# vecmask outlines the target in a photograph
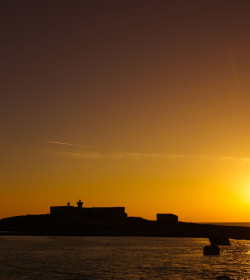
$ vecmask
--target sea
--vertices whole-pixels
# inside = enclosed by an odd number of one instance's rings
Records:
[[[250,240],[231,240],[231,246],[220,246],[220,256],[203,256],[203,247],[210,244],[207,238],[180,238],[158,237],[68,237],[46,236],[8,236],[0,235],[0,280],[34,280],[38,279],[59,280],[116,279],[166,279],[170,280],[207,279],[215,279],[219,276],[226,276],[236,280],[250,279]],[[250,223],[228,223],[224,225],[233,225],[250,226]]]

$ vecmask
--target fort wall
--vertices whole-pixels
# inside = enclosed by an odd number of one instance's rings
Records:
[[[82,203],[79,207],[78,203],[78,207],[70,206],[54,206],[50,207],[50,214],[54,216],[64,216],[75,215],[79,215],[87,217],[99,218],[104,217],[113,217],[111,218],[117,217],[124,218],[128,216],[125,212],[125,207],[98,207],[88,208],[82,207]]]

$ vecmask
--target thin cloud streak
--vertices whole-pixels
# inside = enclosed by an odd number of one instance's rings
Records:
[[[43,142],[54,144],[64,145],[71,146],[83,147],[92,148],[99,148],[97,147],[83,145],[72,144],[59,142],[49,141],[45,141]]]
[[[156,159],[162,159],[166,158],[173,159],[190,159],[194,158],[201,159],[209,159],[222,160],[228,162],[239,162],[245,164],[250,162],[250,158],[230,157],[207,156],[190,155],[170,154],[161,154],[139,153],[131,153],[127,152],[115,153],[91,153],[71,152],[63,152],[65,153],[60,153],[61,156],[66,156],[80,158],[93,158],[106,159],[104,158],[116,159],[133,158],[137,160],[142,160],[143,158]]]

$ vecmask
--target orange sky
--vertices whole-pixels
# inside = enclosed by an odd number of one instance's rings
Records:
[[[191,0],[187,1],[145,0],[125,1],[75,0],[13,1],[1,0],[0,5],[1,37],[0,56],[1,101],[0,106],[1,128],[0,147],[1,151],[0,190],[0,218],[18,215],[49,213],[49,206],[65,205],[69,200],[73,206],[81,198],[85,207],[124,206],[129,216],[139,216],[149,219],[156,219],[156,213],[173,213],[179,216],[179,220],[189,222],[250,222],[250,146],[249,142],[250,100],[250,65],[249,0]]]

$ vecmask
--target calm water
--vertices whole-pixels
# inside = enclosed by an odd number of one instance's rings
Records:
[[[236,222],[228,223],[228,222],[226,223],[206,223],[209,224],[219,225],[234,226],[239,226],[250,227],[250,223],[248,222],[243,223],[245,222],[238,223]]]
[[[210,244],[207,239],[189,238],[163,238],[141,237],[41,237],[19,236],[0,236],[0,279],[6,280],[11,279],[15,280],[38,279],[62,279],[72,280],[95,279],[169,279],[173,280],[182,279],[215,279],[216,276],[223,275],[227,275],[234,279],[250,279],[250,241],[232,240],[232,246],[220,246],[221,250],[221,256],[203,256],[203,247]]]

